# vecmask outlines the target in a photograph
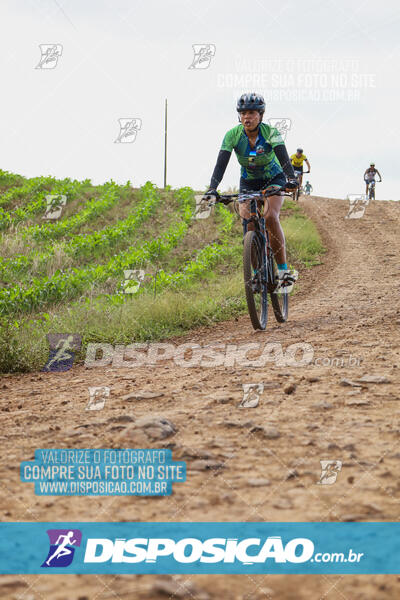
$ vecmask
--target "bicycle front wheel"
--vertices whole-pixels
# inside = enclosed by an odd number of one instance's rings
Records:
[[[276,320],[280,323],[286,322],[288,318],[289,308],[289,292],[288,288],[278,288],[278,269],[276,261],[272,254],[270,255],[268,262],[268,282],[269,280],[268,290],[270,294],[271,302]]]
[[[243,261],[245,292],[250,319],[255,330],[266,328],[268,313],[268,304],[266,274],[265,246],[259,234],[254,231],[248,231],[244,238]]]

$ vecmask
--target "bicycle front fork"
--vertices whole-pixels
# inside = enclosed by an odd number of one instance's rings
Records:
[[[243,238],[246,235],[247,231],[247,225],[253,220],[249,219],[242,219],[243,233]]]

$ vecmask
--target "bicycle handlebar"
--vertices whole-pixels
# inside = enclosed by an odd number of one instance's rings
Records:
[[[252,198],[258,198],[262,199],[270,196],[275,195],[286,189],[285,186],[277,186],[275,189],[267,191],[268,189],[255,192],[251,193],[242,193],[230,194],[214,196],[213,194],[207,195],[204,197],[207,199],[215,199],[214,205],[219,202],[225,202],[229,203],[237,200],[240,204]],[[281,195],[291,197],[292,193],[285,193]]]

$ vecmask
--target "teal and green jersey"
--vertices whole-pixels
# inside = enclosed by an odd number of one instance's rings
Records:
[[[241,177],[245,179],[271,179],[283,171],[274,151],[275,146],[285,144],[277,128],[272,127],[265,123],[260,123],[258,136],[253,150],[250,147],[249,140],[242,124],[238,125],[227,132],[222,143],[221,150],[225,150],[230,152],[235,151],[238,161],[241,166]]]

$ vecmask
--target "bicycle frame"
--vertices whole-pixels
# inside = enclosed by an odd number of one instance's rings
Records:
[[[254,224],[255,231],[261,247],[260,249],[262,253],[262,263],[260,277],[261,275],[261,286],[268,286],[268,275],[267,258],[269,255],[270,249],[268,232],[265,227],[265,220],[263,212],[258,204],[263,204],[261,201],[262,195],[260,194],[252,198],[250,202],[250,219]],[[268,303],[267,293],[261,295],[263,310],[267,307]],[[247,223],[245,229],[245,235],[247,232]]]
[[[375,198],[375,180],[373,180],[369,182],[368,187],[368,199],[370,200],[374,200]]]
[[[265,226],[265,220],[264,215],[259,206],[258,207],[258,202],[262,203],[261,202],[262,195],[259,201],[256,197],[251,200],[250,205],[250,220],[254,222],[255,226],[255,230],[260,234],[262,241],[266,251],[266,256],[269,256],[269,252],[271,249],[269,241],[269,234]],[[247,224],[246,226],[246,233],[247,231]]]
[[[264,203],[268,197],[278,194],[290,197],[291,193],[283,187],[271,185],[265,189],[255,192],[224,195],[214,194],[204,198],[212,206],[219,202],[228,204],[236,200],[240,203],[249,202],[249,218],[243,219],[244,231],[243,265],[244,273],[245,292],[250,318],[254,329],[265,329],[268,317],[268,295],[270,295],[272,305],[276,320],[280,323],[287,321],[288,311],[288,296],[284,295],[282,300],[278,299],[280,281],[268,230],[266,228],[264,213]],[[253,223],[252,231],[248,231],[248,223]]]
[[[269,292],[273,291],[274,285],[275,283],[272,263],[269,259],[272,253],[272,249],[270,243],[269,234],[265,226],[265,220],[263,210],[262,212],[258,203],[262,204],[261,200],[267,201],[268,195],[259,193],[252,198],[250,204],[250,220],[255,224],[255,230],[258,234],[263,248],[264,248],[263,257],[263,263],[262,284],[267,286]],[[292,194],[285,194],[286,196],[290,196]],[[269,195],[274,195],[275,191]],[[247,231],[247,224],[246,226],[246,233]]]
[[[368,187],[367,188],[368,192],[367,193],[368,200],[375,200],[375,189],[377,181],[375,179],[369,180],[365,179],[365,181]]]

